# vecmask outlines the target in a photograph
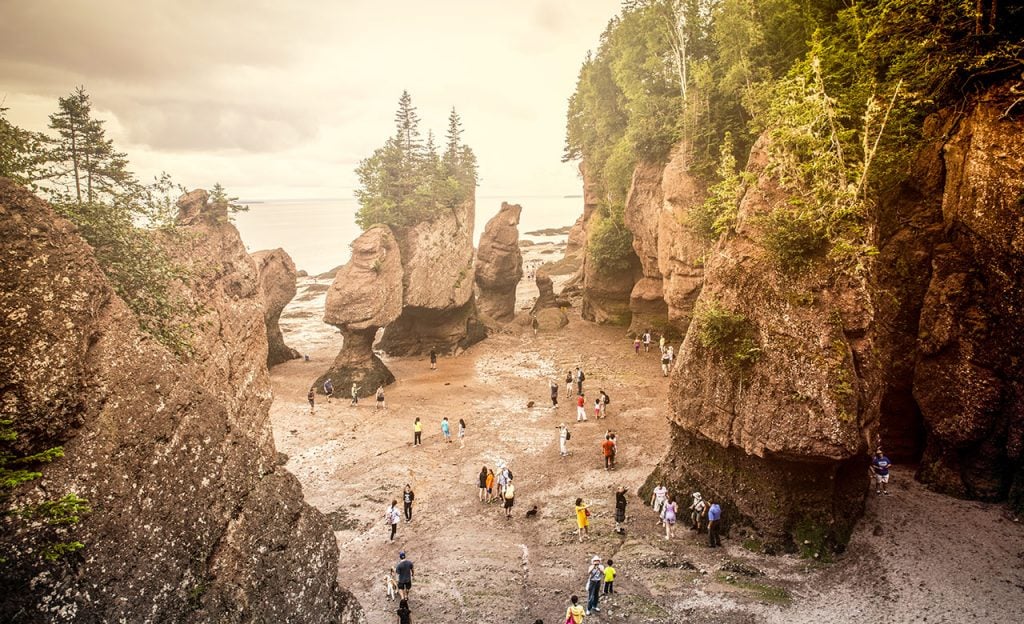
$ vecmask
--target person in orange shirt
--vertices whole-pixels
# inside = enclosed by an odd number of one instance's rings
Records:
[[[585,404],[585,395],[582,394],[578,395],[576,400],[577,408],[577,422],[587,421],[587,418]]]
[[[606,470],[610,470],[614,468],[614,457],[615,443],[612,438],[612,434],[609,433],[601,444]]]
[[[494,470],[488,469],[486,480],[487,503],[491,503],[493,500],[493,488],[495,479]]]

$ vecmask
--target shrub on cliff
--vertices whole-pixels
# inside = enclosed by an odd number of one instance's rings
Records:
[[[396,133],[368,157],[360,162],[356,170],[359,182],[356,194],[360,207],[356,214],[356,222],[364,231],[375,224],[384,224],[395,227],[408,227],[430,219],[440,211],[452,208],[473,197],[477,183],[477,162],[472,149],[461,141],[462,128],[460,119],[454,107],[450,114],[444,152],[439,154],[431,132],[425,143],[421,139],[418,116],[408,93],[403,91],[395,117]]]
[[[630,259],[633,253],[632,243],[633,237],[623,220],[622,210],[613,210],[609,214],[599,216],[593,226],[587,248],[589,257],[599,271],[605,273],[610,273],[627,270],[630,266]]]
[[[753,327],[748,319],[740,313],[731,311],[716,301],[710,301],[699,307],[694,316],[694,323],[697,330],[696,337],[701,347],[721,357],[730,368],[741,368],[753,363],[760,357],[761,350],[755,341]]]

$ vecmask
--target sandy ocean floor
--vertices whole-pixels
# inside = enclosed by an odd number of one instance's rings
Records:
[[[286,466],[300,478],[307,500],[331,518],[340,549],[339,582],[357,595],[371,624],[396,622],[395,604],[386,598],[383,578],[403,548],[417,568],[410,600],[415,622],[562,623],[569,596],[575,592],[585,601],[585,572],[591,555],[615,559],[617,592],[586,622],[927,622],[1016,623],[1024,621],[1024,527],[1001,506],[956,500],[930,492],[912,480],[912,467],[895,467],[890,497],[872,497],[847,552],[830,563],[750,553],[737,538],[724,540],[725,549],[709,550],[700,536],[679,525],[674,540],[666,541],[651,509],[635,493],[667,448],[666,388],[655,353],[635,357],[621,328],[598,327],[574,317],[566,329],[537,336],[518,328],[491,337],[455,358],[442,358],[433,372],[424,358],[386,358],[398,381],[387,389],[387,410],[376,411],[371,400],[352,408],[347,401],[319,402],[312,416],[304,398],[310,383],[327,367],[340,346],[340,333],[320,321],[327,282],[307,279],[281,319],[286,342],[311,356],[272,369],[275,398],[272,414],[277,449],[290,457]],[[577,424],[563,392],[558,409],[550,409],[547,380],[582,362],[589,399],[602,387],[613,399],[608,419]],[[481,467],[509,464],[518,490],[512,519],[506,519],[497,504],[480,503],[475,478]],[[413,523],[401,523],[395,543],[388,542],[383,510],[408,482],[417,494]],[[573,502],[578,495],[593,505],[592,536],[582,544],[576,540]],[[627,534],[613,533],[614,489],[621,484],[629,491]],[[614,472],[604,471],[599,445],[608,429],[619,435],[619,466]],[[468,422],[465,446],[443,443],[439,424],[442,417]],[[559,457],[556,426],[563,421],[571,426],[570,458]],[[412,447],[412,422],[418,415],[424,422],[424,445]],[[531,283],[520,285],[521,308],[529,304]],[[533,519],[524,514],[535,505],[539,511]]]

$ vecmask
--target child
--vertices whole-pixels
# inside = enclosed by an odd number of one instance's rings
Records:
[[[635,353],[637,356],[640,353],[641,341],[639,336],[637,336],[634,340],[633,344]]]
[[[613,566],[613,560],[609,559],[604,570],[604,584],[603,593],[606,595],[613,593],[613,585],[616,572]]]
[[[386,409],[384,389],[383,385],[380,385],[376,392],[376,403],[375,410]]]
[[[441,428],[444,439],[446,443],[451,443],[450,429],[449,424],[448,418],[444,417],[441,423]]]
[[[466,428],[466,424],[464,419],[460,418],[459,422],[458,437],[460,441],[460,448],[464,448],[464,441]]]
[[[601,408],[602,405],[600,396],[595,399],[594,408],[594,413],[595,419],[600,419],[602,411]]]

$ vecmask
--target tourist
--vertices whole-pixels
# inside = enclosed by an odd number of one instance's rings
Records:
[[[608,559],[604,571],[604,583],[603,594],[609,595],[614,593],[613,585],[616,573],[612,559]]]
[[[662,333],[659,340],[659,345],[660,353],[664,354],[666,350],[666,341],[664,333]]]
[[[493,470],[489,469],[486,482],[487,494],[487,502],[488,504],[492,502],[494,498],[494,492],[495,476]]]
[[[511,511],[514,504],[515,490],[511,475],[510,475],[503,491],[504,507],[506,518],[511,518]]]
[[[674,527],[677,521],[678,507],[674,497],[670,495],[664,508],[664,513],[665,537],[666,541],[670,540],[674,535]]]
[[[535,314],[530,314],[531,322],[531,327],[533,331],[535,338],[538,334],[539,326],[539,320]]]
[[[611,468],[615,470],[617,459],[617,434],[611,431],[607,434],[612,443],[611,454]]]
[[[419,417],[416,417],[414,423],[414,446],[421,445],[422,441],[421,439],[422,431],[422,424]]]
[[[642,339],[645,353],[649,352],[649,349],[651,341],[651,334],[649,329],[646,329],[643,334]]]
[[[441,429],[445,443],[451,443],[450,429],[449,422],[447,416],[444,416],[441,422]]]
[[[567,444],[570,438],[570,433],[565,423],[561,423],[557,428],[559,431],[559,442],[560,456],[564,457],[568,455]]]
[[[615,444],[612,439],[611,434],[607,433],[604,440],[601,444],[603,457],[604,457],[604,466],[606,470],[611,470],[614,466],[614,448]]]
[[[404,601],[408,599],[414,576],[414,567],[412,562],[406,558],[406,553],[400,550],[399,557],[399,563],[394,567],[398,578],[398,587],[400,599]]]
[[[397,610],[398,620],[398,624],[411,624],[411,612],[407,599],[401,599]]]
[[[588,591],[588,600],[586,614],[590,615],[591,611],[600,611],[599,605],[600,589],[604,576],[604,572],[600,557],[596,555],[592,558],[590,567],[588,570],[588,581],[587,585]]]
[[[633,347],[634,347],[635,355],[639,356],[641,345],[641,338],[637,335],[634,340]]]
[[[601,418],[605,418],[607,415],[607,407],[610,403],[610,398],[604,390],[600,388],[599,392],[600,404],[600,410]]]
[[[601,397],[596,397],[594,405],[594,412],[595,420],[601,418]]]
[[[703,516],[707,506],[700,493],[701,492],[694,492],[692,496],[692,502],[689,508],[691,511],[691,526],[690,530],[700,532],[702,527],[701,526]]]
[[[566,394],[567,398],[572,396],[573,392],[574,380],[572,371],[567,371],[565,380],[566,382]]]
[[[651,504],[656,514],[660,516],[667,499],[668,488],[660,484],[653,489],[651,500]]]
[[[430,366],[431,370],[436,370],[437,354],[436,350],[433,346],[429,352]]]
[[[890,460],[883,453],[882,449],[876,449],[875,457],[871,460],[871,468],[875,480],[876,494],[888,495],[887,485],[889,480],[889,470],[891,466]]]
[[[707,513],[708,523],[709,545],[712,548],[721,546],[720,535],[721,511],[720,505],[712,500],[714,499],[709,499],[709,505]]]
[[[307,398],[310,408],[310,414],[314,414],[315,404],[315,387],[311,387],[307,394]]]
[[[458,437],[460,441],[460,448],[464,448],[465,439],[466,425],[464,419],[460,418],[459,420]]]
[[[615,500],[615,532],[621,534],[625,532],[623,525],[626,518],[626,508],[627,504],[626,493],[626,489],[624,486],[620,486],[616,491]]]
[[[670,357],[669,353],[667,351],[663,351],[661,357],[661,367],[663,372],[663,376],[666,377],[669,375]]]
[[[390,530],[390,541],[393,542],[397,531],[397,526],[401,519],[401,515],[397,508],[397,500],[393,500],[385,513],[385,520]]]
[[[550,392],[550,397],[552,405],[552,409],[557,409],[558,402],[558,398],[559,390],[556,382],[553,378],[549,380]]]
[[[577,365],[575,378],[577,386],[577,394],[583,397],[584,393],[583,388],[583,384],[585,380],[585,374],[581,367]]]
[[[360,388],[356,383],[352,383],[351,390],[350,392],[351,396],[351,401],[350,406],[358,406],[358,395]]]
[[[376,391],[376,403],[375,410],[386,409],[385,397],[384,390],[384,385],[379,385]]]
[[[503,500],[504,489],[507,484],[507,478],[506,473],[504,467],[500,467],[498,473],[496,477],[496,496],[499,500]]]
[[[586,409],[585,408],[585,396],[581,394],[577,396],[576,404],[577,402],[577,422],[587,421]]]
[[[566,611],[565,624],[582,624],[584,617],[584,609],[578,604],[579,600],[578,595],[572,595],[570,598],[570,604]]]
[[[330,403],[333,397],[334,387],[331,379],[329,378],[324,381],[323,386],[323,391],[327,398],[327,402]]]
[[[415,498],[414,492],[409,484],[406,484],[403,493],[403,505],[405,518],[407,523],[411,523],[412,517],[413,502]]]
[[[669,363],[669,373],[674,369],[674,362],[675,356],[674,347],[669,346],[667,351],[668,355]]]
[[[479,498],[481,502],[487,502],[488,484],[488,470],[486,466],[483,466],[479,475],[478,474],[479,494]]]
[[[578,497],[575,502],[575,510],[576,516],[578,540],[581,544],[585,536],[589,536],[590,513],[589,506],[583,503],[583,499]]]

